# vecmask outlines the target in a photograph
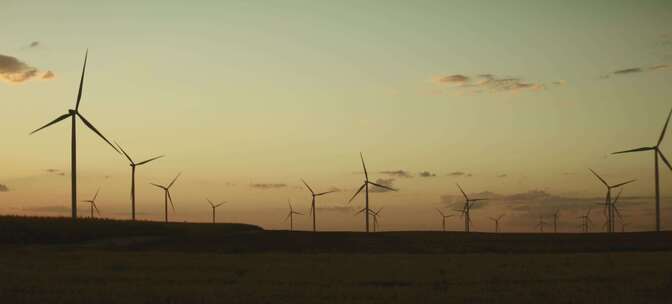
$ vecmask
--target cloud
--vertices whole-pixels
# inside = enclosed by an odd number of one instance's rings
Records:
[[[418,176],[427,178],[430,177],[436,177],[436,174],[428,171],[423,171],[419,173],[418,172]]]
[[[8,192],[11,190],[4,184],[0,184],[0,192]]]
[[[29,65],[21,61],[14,57],[0,54],[0,79],[13,84],[19,84],[29,80],[36,77],[40,75],[40,71],[36,68]],[[47,78],[43,77],[47,74],[42,75],[42,79],[53,79],[53,72],[51,72],[52,76]]]
[[[35,48],[39,46],[40,46],[40,42],[38,41],[34,41],[32,42],[27,46],[30,48]]]
[[[454,172],[448,173],[447,176],[452,177],[472,177],[472,175],[471,173],[467,173],[462,171],[456,171]]]
[[[394,171],[380,171],[379,173],[388,175],[401,178],[411,178],[414,176],[408,172],[404,170],[396,170]]]
[[[471,93],[485,93],[510,92],[515,93],[523,91],[542,91],[546,89],[545,85],[541,83],[528,82],[524,81],[520,78],[497,76],[493,74],[481,74],[473,76],[468,76],[460,74],[456,74],[452,75],[434,76],[434,83],[441,85],[446,85],[456,87]],[[564,84],[564,81],[557,81],[552,84],[558,85]]]
[[[495,177],[501,178],[505,178],[508,177],[508,174],[499,174]]]
[[[375,180],[375,183],[382,185],[387,187],[394,188],[393,182],[396,180],[394,178],[384,179],[380,178]],[[374,186],[370,186],[369,189],[370,192],[375,192],[380,193],[387,192],[391,192],[391,190]]]
[[[55,78],[55,74],[51,71],[48,71],[44,73],[41,78],[47,80]]]
[[[629,75],[636,74],[653,71],[660,71],[669,69],[672,65],[668,64],[659,64],[646,67],[634,67],[623,69],[617,70],[601,76],[602,79],[607,79],[613,76]]]
[[[287,185],[283,183],[254,183],[250,185],[250,187],[258,189],[266,190],[269,189],[274,189],[283,188],[287,187]]]
[[[44,171],[49,174],[57,175],[60,176],[64,176],[65,174],[65,172],[59,169],[45,169]]]

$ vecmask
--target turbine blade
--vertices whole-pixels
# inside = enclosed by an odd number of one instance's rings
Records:
[[[119,153],[119,150],[106,138],[82,115],[78,112],[76,112],[76,115],[80,117],[86,126],[94,132],[106,142],[118,153]]]
[[[672,170],[672,166],[661,151],[658,149],[657,148],[657,152],[664,162],[668,168],[668,169]]]
[[[478,199],[472,199],[468,200],[471,202],[484,201],[490,200],[486,198],[480,198]]]
[[[382,185],[372,182],[368,182],[368,183],[381,188],[387,189],[391,191],[397,191],[397,190],[387,186]]]
[[[303,215],[305,214],[298,212],[293,212],[294,214]]]
[[[360,157],[364,172],[365,176],[365,178],[368,182],[368,174],[365,164],[363,157],[363,155],[361,151],[360,153]]]
[[[59,122],[71,116],[73,114],[67,113],[60,116],[52,121],[41,127],[31,132],[30,135],[31,135],[41,130]]]
[[[213,207],[216,208],[224,204],[225,203],[221,203],[216,205]]]
[[[291,217],[292,213],[290,213],[292,212],[288,213],[284,220],[284,222],[285,222]]]
[[[642,148],[630,149],[632,150],[627,150],[616,152],[611,153],[612,155],[615,154],[619,154],[635,152],[648,151],[653,150],[656,148],[654,147],[640,147]]]
[[[365,211],[366,209],[366,207],[363,208],[356,213],[354,214],[357,215]]]
[[[469,200],[469,199],[466,194],[463,190],[459,184],[460,183],[456,183],[459,189],[467,201]]]
[[[330,191],[328,191],[316,194],[314,195],[317,196],[327,195],[326,194],[337,192],[334,190]]]
[[[171,195],[169,191],[169,189],[164,190],[167,192],[168,199],[171,205],[173,212],[175,212],[175,209]]]
[[[609,187],[608,183],[598,174],[593,170],[590,168],[588,169],[602,182],[605,186]]]
[[[658,141],[656,146],[659,146],[663,140],[670,120],[670,118],[672,115],[672,110],[671,110],[668,115],[666,122],[663,129],[661,133]]]
[[[210,205],[210,206],[214,208],[215,207],[213,203],[210,201],[212,200],[206,199],[207,201]]]
[[[182,172],[181,172],[176,175],[176,176],[167,187],[168,188],[170,188],[176,181],[180,176]]]
[[[165,187],[164,186],[153,183],[150,183],[150,184],[155,186],[157,187],[165,190],[167,188]]]
[[[96,202],[92,202],[92,204],[94,208],[98,215],[100,215],[100,212],[96,204],[94,203]]]
[[[305,181],[306,180],[301,179],[301,180],[307,188],[311,193],[311,194],[315,195],[314,191],[312,189]]]
[[[350,199],[348,202],[349,203],[363,190],[366,185],[367,184],[363,184],[358,190]]]
[[[126,157],[130,162],[131,164],[135,164],[134,163],[132,159],[120,145],[115,141],[116,142],[114,142],[119,149]]]
[[[636,181],[637,180],[632,179],[634,180],[631,180],[615,185],[610,188],[617,188],[625,185]]]
[[[444,217],[445,217],[444,212],[443,214],[441,210],[437,208],[438,209],[436,209],[439,214]]]
[[[95,201],[99,193],[100,187],[99,187],[96,192],[92,200],[93,201]]]
[[[87,60],[88,58],[88,50],[87,48],[85,55],[84,63],[83,65],[78,92],[76,103],[75,111],[77,111],[79,107],[81,99],[83,86],[85,72]]]
[[[136,166],[142,165],[150,162],[161,158],[165,156],[166,155],[159,155],[161,156],[157,156],[141,162],[136,164]]]

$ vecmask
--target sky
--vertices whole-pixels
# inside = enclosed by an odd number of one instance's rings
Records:
[[[287,200],[298,210],[307,214],[311,197],[300,181],[303,177],[316,191],[339,190],[318,199],[318,228],[324,230],[363,230],[363,217],[352,215],[364,205],[362,196],[346,203],[363,181],[359,152],[363,153],[372,179],[400,190],[371,194],[372,208],[381,208],[381,230],[440,230],[439,208],[453,215],[461,202],[457,182],[472,196],[492,198],[472,211],[475,231],[493,231],[494,225],[488,218],[503,214],[502,231],[533,231],[540,215],[550,222],[550,214],[560,209],[560,231],[577,231],[578,217],[592,207],[597,230],[604,221],[598,203],[604,196],[604,188],[587,169],[592,167],[611,183],[634,179],[638,180],[624,188],[620,207],[630,230],[651,230],[654,226],[652,153],[608,155],[618,150],[655,145],[672,102],[672,1],[413,1],[197,1],[187,5],[182,1],[115,1],[111,2],[3,0],[0,9],[3,31],[0,46],[0,126],[3,138],[0,167],[0,214],[67,216],[70,212],[70,124],[63,122],[29,136],[31,131],[73,108],[85,50],[90,50],[80,112],[107,137],[120,143],[136,161],[163,154],[167,156],[137,169],[137,213],[142,220],[163,219],[163,194],[149,183],[168,183],[177,173],[183,172],[172,191],[176,212],[169,215],[173,221],[208,222],[212,213],[206,199],[228,202],[217,210],[219,221],[253,223],[269,229],[286,229]],[[130,218],[130,170],[127,161],[79,122],[78,129],[78,199],[88,199],[100,188],[98,205],[104,218]],[[661,166],[663,229],[672,229],[672,172]],[[295,217],[296,228],[310,229],[310,217]],[[458,217],[448,220],[448,229],[459,230],[464,225]],[[672,150],[669,137],[660,146],[665,154]],[[87,204],[80,204],[80,213],[88,214]]]

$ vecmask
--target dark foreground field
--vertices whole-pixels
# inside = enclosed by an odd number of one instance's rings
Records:
[[[0,303],[419,303],[672,303],[672,237],[670,233],[637,233],[621,235],[504,235],[422,232],[384,233],[369,235],[358,233],[293,233],[278,231],[265,231],[250,225],[230,225],[135,223],[108,221],[83,221],[74,226],[66,220],[0,217]]]

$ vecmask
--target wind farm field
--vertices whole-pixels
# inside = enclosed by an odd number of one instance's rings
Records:
[[[241,224],[202,224],[135,222],[104,220],[80,220],[76,225],[67,219],[0,217],[0,298],[5,303],[190,303],[409,303],[482,302],[505,303],[669,303],[672,291],[672,233],[578,234],[504,234],[445,232],[387,232],[367,234],[355,232],[308,232],[266,231],[256,226]]]

